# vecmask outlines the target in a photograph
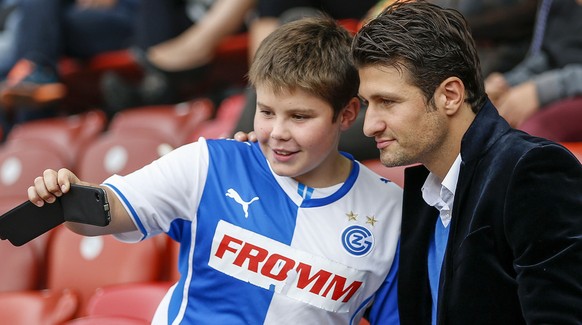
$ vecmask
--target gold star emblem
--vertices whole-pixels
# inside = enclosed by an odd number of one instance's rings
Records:
[[[351,211],[345,215],[348,217],[348,221],[356,221],[357,219],[358,214],[356,214],[352,211]]]
[[[378,220],[374,218],[376,217],[374,216],[366,216],[367,220],[366,222],[367,224],[371,224],[373,227],[377,221],[378,223]]]

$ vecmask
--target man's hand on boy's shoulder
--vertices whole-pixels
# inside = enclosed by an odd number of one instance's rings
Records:
[[[238,141],[243,142],[248,141],[252,142],[256,142],[258,140],[254,131],[251,131],[248,133],[241,131],[239,131],[234,134],[233,138]]]

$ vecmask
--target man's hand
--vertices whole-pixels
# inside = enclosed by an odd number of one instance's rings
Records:
[[[257,140],[257,138],[255,132],[253,131],[246,133],[242,131],[239,131],[235,133],[233,138],[238,141],[241,142],[249,141],[252,142],[256,142]]]

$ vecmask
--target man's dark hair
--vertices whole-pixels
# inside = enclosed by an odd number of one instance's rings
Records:
[[[389,6],[376,17],[365,24],[355,36],[352,46],[352,57],[357,67],[376,65],[394,67],[402,72],[407,72],[410,83],[421,89],[429,103],[433,103],[434,90],[448,77],[455,76],[463,81],[466,91],[466,100],[476,113],[484,103],[486,98],[478,54],[466,20],[458,11],[451,9],[444,9],[436,5],[420,1],[397,2]]]

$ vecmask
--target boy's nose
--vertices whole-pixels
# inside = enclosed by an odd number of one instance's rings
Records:
[[[284,140],[289,138],[289,134],[290,134],[287,126],[285,122],[280,120],[277,121],[272,124],[271,137],[271,138],[280,140]]]

